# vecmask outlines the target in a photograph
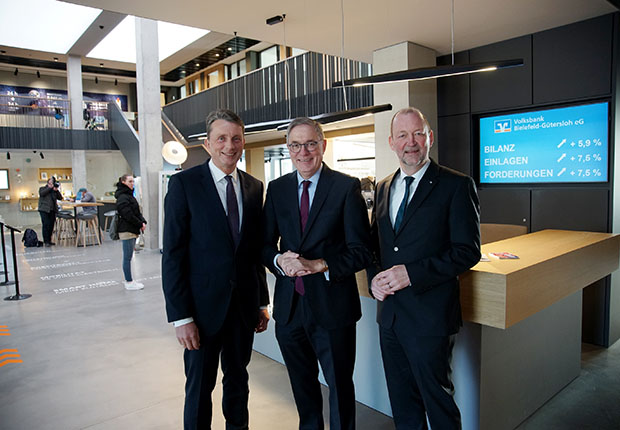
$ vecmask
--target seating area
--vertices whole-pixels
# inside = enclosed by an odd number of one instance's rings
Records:
[[[57,245],[72,246],[83,246],[100,245],[104,239],[104,234],[107,228],[108,216],[106,212],[106,222],[103,231],[100,230],[99,220],[97,214],[88,214],[81,212],[74,215],[73,211],[67,210],[62,210],[57,215],[53,236],[54,241]]]

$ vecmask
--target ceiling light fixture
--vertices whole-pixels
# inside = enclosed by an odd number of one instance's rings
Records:
[[[493,71],[505,68],[516,67],[525,65],[523,59],[516,59],[461,65],[454,65],[454,0],[452,0],[451,17],[451,47],[452,65],[419,68],[387,73],[365,77],[334,82],[331,87],[358,86],[407,81],[421,80],[430,79],[482,72]]]
[[[200,67],[200,63],[195,63],[196,68],[197,67]]]
[[[310,118],[323,125],[374,114],[392,110],[392,104],[385,104],[373,106],[369,106],[350,110],[347,109],[346,92],[343,91],[345,110],[337,112],[333,112],[310,116]],[[245,132],[248,134],[270,131],[284,131],[292,120],[291,117],[291,98],[289,93],[288,80],[288,71],[287,66],[289,61],[285,59],[285,92],[287,100],[289,104],[288,111],[288,119],[269,121],[259,123],[249,124],[245,126]],[[285,23],[283,27],[284,33],[284,46],[286,50],[286,41],[285,14],[278,16],[282,19],[275,21],[271,25],[281,22]],[[205,139],[206,132],[201,133],[188,136],[189,139]],[[341,0],[342,22],[342,28],[344,29],[344,6]],[[342,58],[344,58],[344,30],[342,34]],[[344,67],[342,64],[342,69],[344,72]]]
[[[336,82],[331,85],[334,87],[349,86],[359,86],[395,82],[430,79],[482,72],[492,71],[507,68],[521,66],[524,64],[523,59],[514,59],[510,60],[480,63],[465,65],[451,65],[412,69],[401,71],[382,74]]]
[[[269,25],[274,25],[284,21],[285,15],[277,15],[270,18],[266,19],[266,24]]]
[[[219,53],[215,53],[215,57],[219,57],[221,55]]]
[[[54,57],[53,59],[56,63],[57,62],[59,61],[58,57]]]

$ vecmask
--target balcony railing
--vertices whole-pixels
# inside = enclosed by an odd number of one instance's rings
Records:
[[[331,88],[331,82],[372,75],[371,65],[347,59],[343,63],[340,58],[324,54],[308,52],[303,54],[251,72],[247,74],[165,106],[164,111],[177,128],[186,136],[203,132],[205,128],[204,119],[209,112],[218,108],[228,108],[239,114],[246,124],[251,124],[340,111],[345,109],[344,96],[341,88]],[[373,105],[372,86],[347,88],[346,93],[348,110]]]
[[[71,129],[70,105],[70,101],[66,99],[50,98],[40,98],[28,96],[8,95],[0,95],[0,127],[41,128],[52,128]],[[108,108],[106,102],[86,102],[83,111],[83,119],[79,118],[80,124],[84,124],[84,128],[91,129],[107,129],[108,117]]]

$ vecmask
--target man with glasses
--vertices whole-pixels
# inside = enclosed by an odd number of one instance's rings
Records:
[[[379,273],[371,279],[371,292],[378,302],[377,318],[380,328],[380,341],[385,373],[396,429],[427,429],[427,416],[432,429],[460,429],[460,414],[453,398],[454,389],[451,379],[450,361],[455,335],[462,324],[459,297],[458,275],[475,265],[480,259],[479,204],[473,180],[469,177],[439,165],[428,157],[433,141],[433,133],[427,120],[418,109],[406,108],[397,112],[392,119],[389,145],[398,157],[400,169],[377,184],[372,221],[372,234]]]
[[[362,315],[355,274],[371,263],[369,222],[365,203],[362,197],[359,180],[332,170],[322,162],[326,144],[321,126],[310,118],[297,118],[291,122],[287,130],[287,145],[296,171],[270,182],[264,208],[265,236],[263,262],[276,277],[273,317],[276,322],[276,335],[288,372],[300,420],[299,429],[323,429],[322,400],[317,359],[320,364],[329,387],[330,429],[355,429],[355,395],[353,379],[356,345],[356,323]]]

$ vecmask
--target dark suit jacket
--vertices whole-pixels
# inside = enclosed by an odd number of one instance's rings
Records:
[[[378,303],[377,321],[380,325],[390,328],[395,318],[404,319],[410,327],[413,335],[424,336],[443,336],[457,333],[462,323],[459,293],[458,275],[475,265],[480,259],[479,205],[474,181],[469,177],[440,165],[432,161],[422,178],[408,207],[399,231],[395,234],[389,215],[390,187],[398,171],[381,181],[377,186],[372,221],[372,233],[380,270],[388,269],[395,265],[405,264],[412,285]]]
[[[308,259],[324,258],[328,264],[330,280],[326,280],[323,272],[303,277],[306,299],[318,324],[327,329],[342,327],[355,323],[362,316],[355,274],[371,263],[370,236],[367,210],[361,194],[360,183],[358,179],[332,170],[323,165],[305,229],[302,236],[299,209],[297,172],[290,173],[270,182],[264,208],[265,230],[265,243],[263,251],[263,262],[276,276],[274,304],[274,319],[281,324],[287,324],[291,315],[291,310],[294,293],[294,278],[281,276],[273,264],[275,254],[291,250]]]
[[[226,316],[233,292],[238,297],[241,307],[243,318],[248,327],[253,329],[258,321],[259,307],[269,303],[264,267],[260,263],[262,240],[261,214],[263,191],[262,183],[243,171],[238,171],[242,190],[243,210],[239,246],[235,250],[226,215],[208,165],[206,163],[171,176],[165,201],[164,244],[162,263],[162,278],[168,322],[193,317],[203,335],[212,335],[220,329]]]

